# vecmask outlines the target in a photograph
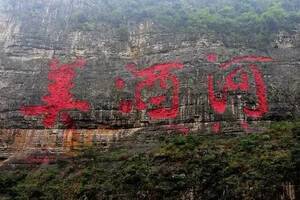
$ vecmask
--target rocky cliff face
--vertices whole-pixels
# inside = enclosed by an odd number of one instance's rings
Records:
[[[125,35],[118,30],[100,22],[94,30],[82,31],[71,28],[70,19],[75,8],[84,8],[89,5],[83,1],[66,0],[62,1],[50,0],[35,16],[18,16],[15,12],[26,10],[26,3],[16,4],[15,8],[1,6],[0,27],[0,134],[0,157],[5,160],[17,152],[25,152],[29,155],[38,154],[46,148],[55,154],[69,151],[77,146],[95,144],[104,148],[113,143],[130,143],[147,145],[156,141],[157,135],[169,132],[176,132],[184,134],[211,134],[217,132],[228,134],[259,131],[263,128],[259,122],[290,118],[299,114],[300,90],[300,61],[299,34],[278,33],[277,39],[271,44],[272,48],[264,51],[245,47],[237,47],[231,43],[225,42],[213,34],[202,34],[194,35],[172,32],[163,32],[151,20],[140,24],[128,24]]]

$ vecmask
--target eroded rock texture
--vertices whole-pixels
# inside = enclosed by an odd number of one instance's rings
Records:
[[[300,63],[299,34],[292,35],[280,31],[276,40],[271,44],[272,48],[264,51],[245,47],[236,47],[211,34],[192,35],[173,32],[162,32],[151,20],[140,24],[128,24],[128,39],[124,39],[116,29],[99,22],[96,29],[91,31],[81,31],[70,28],[70,18],[75,8],[84,8],[88,5],[81,1],[66,0],[62,1],[50,0],[37,16],[16,17],[16,11],[2,5],[0,20],[0,143],[0,157],[4,160],[17,152],[25,152],[29,155],[36,151],[43,151],[44,147],[55,153],[71,151],[76,142],[84,145],[97,144],[101,146],[102,139],[106,141],[104,146],[120,138],[129,137],[125,141],[139,142],[143,144],[156,141],[150,134],[170,132],[209,134],[216,132],[231,134],[236,133],[258,131],[262,129],[257,122],[285,119],[295,116],[299,112],[300,92]],[[62,90],[69,97],[57,95],[55,100],[67,103],[72,99],[85,102],[91,106],[81,110],[77,106],[61,107],[54,117],[57,121],[52,125],[42,123],[47,113],[53,114],[51,106],[45,110],[21,112],[22,108],[28,106],[46,105],[45,97],[58,94]],[[164,70],[152,72],[150,67],[159,63],[182,63],[182,68],[168,69],[173,78],[167,77],[164,87],[156,76]],[[54,58],[59,62],[56,71],[60,65],[74,62],[79,58],[84,60],[84,66],[80,68],[75,67],[70,70],[71,78],[66,76],[66,71],[55,72],[49,67]],[[166,115],[162,112],[154,117],[149,116],[150,109],[161,108],[169,110],[175,107],[175,115]],[[209,99],[209,76],[211,76],[212,85],[217,107],[223,104],[219,110],[212,107],[212,99]],[[142,73],[139,77],[135,72],[150,69],[153,82],[141,83],[150,74]],[[141,100],[147,104],[143,107],[138,106],[137,92],[140,83]],[[27,7],[23,2],[15,6],[21,11]],[[60,83],[69,78],[68,82],[51,89],[51,85]],[[223,69],[219,67],[235,58],[236,60]],[[174,101],[176,86],[178,86],[178,103]],[[251,115],[247,114],[244,108],[259,112]],[[55,81],[51,77],[50,72],[61,79]],[[231,75],[231,86],[227,79]],[[32,158],[34,163],[40,158]],[[128,137],[135,134],[139,136]],[[166,77],[165,73],[160,77]],[[55,107],[55,101],[51,105]]]

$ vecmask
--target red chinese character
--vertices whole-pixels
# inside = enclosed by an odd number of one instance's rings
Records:
[[[78,109],[82,111],[86,112],[90,109],[90,105],[84,101],[73,100],[70,91],[74,86],[72,82],[75,75],[73,68],[82,68],[85,63],[85,59],[77,59],[77,61],[73,63],[64,64],[58,67],[58,60],[52,60],[49,68],[48,79],[52,81],[47,87],[49,92],[48,95],[43,96],[43,100],[46,104],[42,105],[28,106],[24,106],[20,109],[22,114],[31,116],[44,114],[45,116],[43,119],[43,125],[48,128],[53,127],[61,111],[73,109]],[[70,126],[74,129],[74,125],[68,113],[63,112],[62,115],[62,120],[65,126]]]
[[[213,87],[213,77],[210,73],[207,78],[209,102],[214,110],[221,114],[226,110],[227,98],[227,91],[238,91],[236,90],[246,91],[250,88],[248,80],[248,76],[244,68],[245,67],[240,67],[227,75],[226,78],[225,83],[222,90],[222,97],[217,99]],[[250,109],[244,106],[243,110],[247,116],[256,117],[261,117],[268,112],[268,108],[266,94],[266,90],[265,92],[266,87],[262,77],[257,67],[252,63],[249,68],[253,74],[253,78],[255,83],[256,95],[258,102],[256,109]],[[231,65],[231,64],[236,63],[242,61],[253,61],[270,62],[274,60],[272,58],[264,57],[246,57],[236,58],[226,63],[219,66],[220,69],[225,69]],[[238,75],[239,73],[241,77],[241,83],[234,83],[234,77]],[[243,126],[247,133],[248,129],[246,122],[242,122]]]
[[[179,95],[178,91],[179,89],[179,81],[174,75],[169,72],[169,69],[182,69],[183,67],[182,63],[172,62],[174,63],[168,63],[158,64],[145,69],[140,71],[136,71],[136,67],[133,65],[127,65],[126,68],[131,71],[135,77],[145,77],[145,79],[139,82],[136,87],[135,94],[136,106],[138,110],[145,110],[147,103],[142,100],[141,94],[141,90],[145,88],[150,88],[154,86],[156,81],[159,81],[160,85],[160,88],[165,90],[169,89],[166,80],[169,79],[172,84],[172,104],[171,108],[161,107],[156,108],[148,110],[148,115],[153,118],[159,119],[166,118],[174,118],[178,115]],[[132,101],[128,100],[124,100],[119,103],[119,108],[123,113],[127,113],[131,111],[132,107]],[[150,104],[155,105],[159,105],[166,101],[167,97],[164,95],[160,96],[155,96],[150,98]],[[124,87],[123,81],[121,79],[117,79],[116,84],[119,89],[123,89]]]
[[[176,130],[180,132],[185,134],[185,136],[188,136],[190,131],[190,128],[186,126],[182,125],[168,125],[168,129],[171,130]]]

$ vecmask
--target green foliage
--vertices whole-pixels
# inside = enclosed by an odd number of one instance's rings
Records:
[[[127,28],[123,26],[124,27],[120,27],[117,31],[118,34],[120,38],[120,41],[128,41],[129,39],[129,33]]]
[[[83,8],[74,8],[70,20],[71,28],[86,31],[97,30],[98,23],[105,23],[116,28],[120,36],[120,40],[124,41],[128,40],[128,31],[130,22],[139,23],[151,19],[162,31],[173,32],[183,32],[193,34],[210,32],[214,32],[226,40],[234,39],[236,45],[246,45],[259,48],[266,48],[276,33],[281,30],[285,30],[292,33],[300,24],[300,5],[298,0],[245,0],[241,1],[233,0],[187,0],[183,1],[179,0],[121,0],[89,0]],[[19,16],[29,20],[32,16],[38,17],[38,14],[42,15],[46,6],[46,1],[36,0],[3,0],[5,8],[13,12],[14,16]]]
[[[2,172],[0,176],[0,193],[11,199],[134,199],[177,199],[189,193],[193,193],[195,199],[270,199],[276,199],[283,191],[283,184],[289,182],[294,185],[299,185],[300,169],[300,123],[284,123],[271,123],[271,128],[263,134],[253,134],[243,137],[217,136],[182,136],[171,139],[166,139],[158,149],[146,154],[135,153],[126,148],[114,148],[107,152],[100,152],[95,148],[87,148],[81,153],[71,159],[58,162],[56,166],[34,170],[29,170]],[[299,187],[296,187],[297,195],[299,195]]]
[[[89,16],[87,16],[84,12],[80,11],[76,11],[78,12],[73,13],[70,19],[73,29],[83,30],[86,31],[95,30],[96,26],[94,22],[93,23]]]

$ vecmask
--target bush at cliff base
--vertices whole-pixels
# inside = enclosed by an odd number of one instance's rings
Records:
[[[8,199],[193,199],[273,199],[288,199],[289,195],[285,187],[291,185],[297,198],[299,198],[300,156],[300,123],[272,123],[269,130],[262,134],[252,134],[240,137],[223,135],[207,137],[193,136],[180,136],[170,139],[162,137],[161,147],[154,149],[150,152],[138,153],[133,149],[125,148],[114,148],[107,152],[100,152],[96,149],[86,148],[83,152],[68,160],[60,160],[46,168],[11,171],[2,171],[0,179],[0,197]]]

